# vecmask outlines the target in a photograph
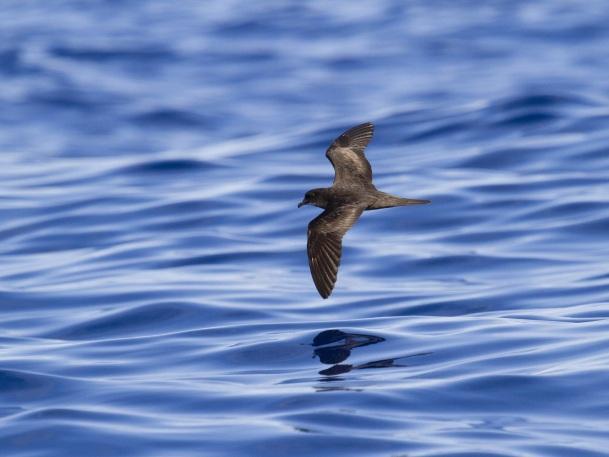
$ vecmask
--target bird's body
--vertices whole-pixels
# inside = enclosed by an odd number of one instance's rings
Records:
[[[370,122],[351,128],[335,139],[326,152],[327,157],[335,168],[335,178],[332,187],[313,189],[307,192],[304,199],[298,206],[309,204],[323,208],[323,212],[309,223],[307,250],[310,269],[316,287],[322,298],[327,298],[331,293],[336,281],[342,247],[342,238],[358,219],[363,211],[408,205],[429,203],[429,200],[420,200],[397,197],[378,190],[372,183],[372,173],[370,165],[364,154],[364,150],[372,137],[374,127]]]

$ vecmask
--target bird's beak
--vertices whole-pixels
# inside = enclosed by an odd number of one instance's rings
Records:
[[[302,201],[298,204],[298,208],[299,208],[307,204],[308,203],[304,200]]]

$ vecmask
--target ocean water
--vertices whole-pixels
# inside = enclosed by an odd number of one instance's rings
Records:
[[[607,1],[318,1],[64,1],[6,0],[0,4],[0,451],[2,457],[224,457],[376,456],[391,457],[588,457],[609,455],[609,17]],[[310,278],[306,256],[306,224],[320,211],[296,206],[307,189],[329,185],[334,173],[323,151],[346,127],[372,120],[378,129],[367,151],[379,189],[407,197],[432,199],[432,205],[367,212],[346,236],[338,285],[329,300],[320,299]]]

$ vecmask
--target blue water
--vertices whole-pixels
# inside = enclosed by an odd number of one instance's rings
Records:
[[[0,12],[0,455],[14,457],[184,457],[435,456],[588,457],[609,455],[609,5],[604,1],[339,1],[90,1],[4,0]],[[408,197],[432,199],[432,205],[369,212],[347,233],[338,284],[330,300],[321,300],[312,284],[306,258],[306,226],[319,210],[295,208],[306,190],[330,184],[334,172],[324,156],[326,145],[347,127],[370,120],[378,126],[367,152],[379,189]]]

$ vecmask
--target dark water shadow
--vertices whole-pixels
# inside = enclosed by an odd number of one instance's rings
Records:
[[[348,333],[335,329],[321,331],[314,339],[312,345],[315,348],[313,352],[315,358],[317,356],[322,364],[331,365],[331,367],[320,370],[319,374],[325,376],[335,376],[347,373],[353,370],[364,369],[398,367],[405,367],[409,365],[400,363],[401,359],[431,354],[431,352],[423,352],[399,357],[376,360],[357,365],[341,363],[349,358],[353,349],[379,343],[384,342],[385,338],[374,335]],[[331,380],[336,380],[336,378],[322,378],[326,381]]]

